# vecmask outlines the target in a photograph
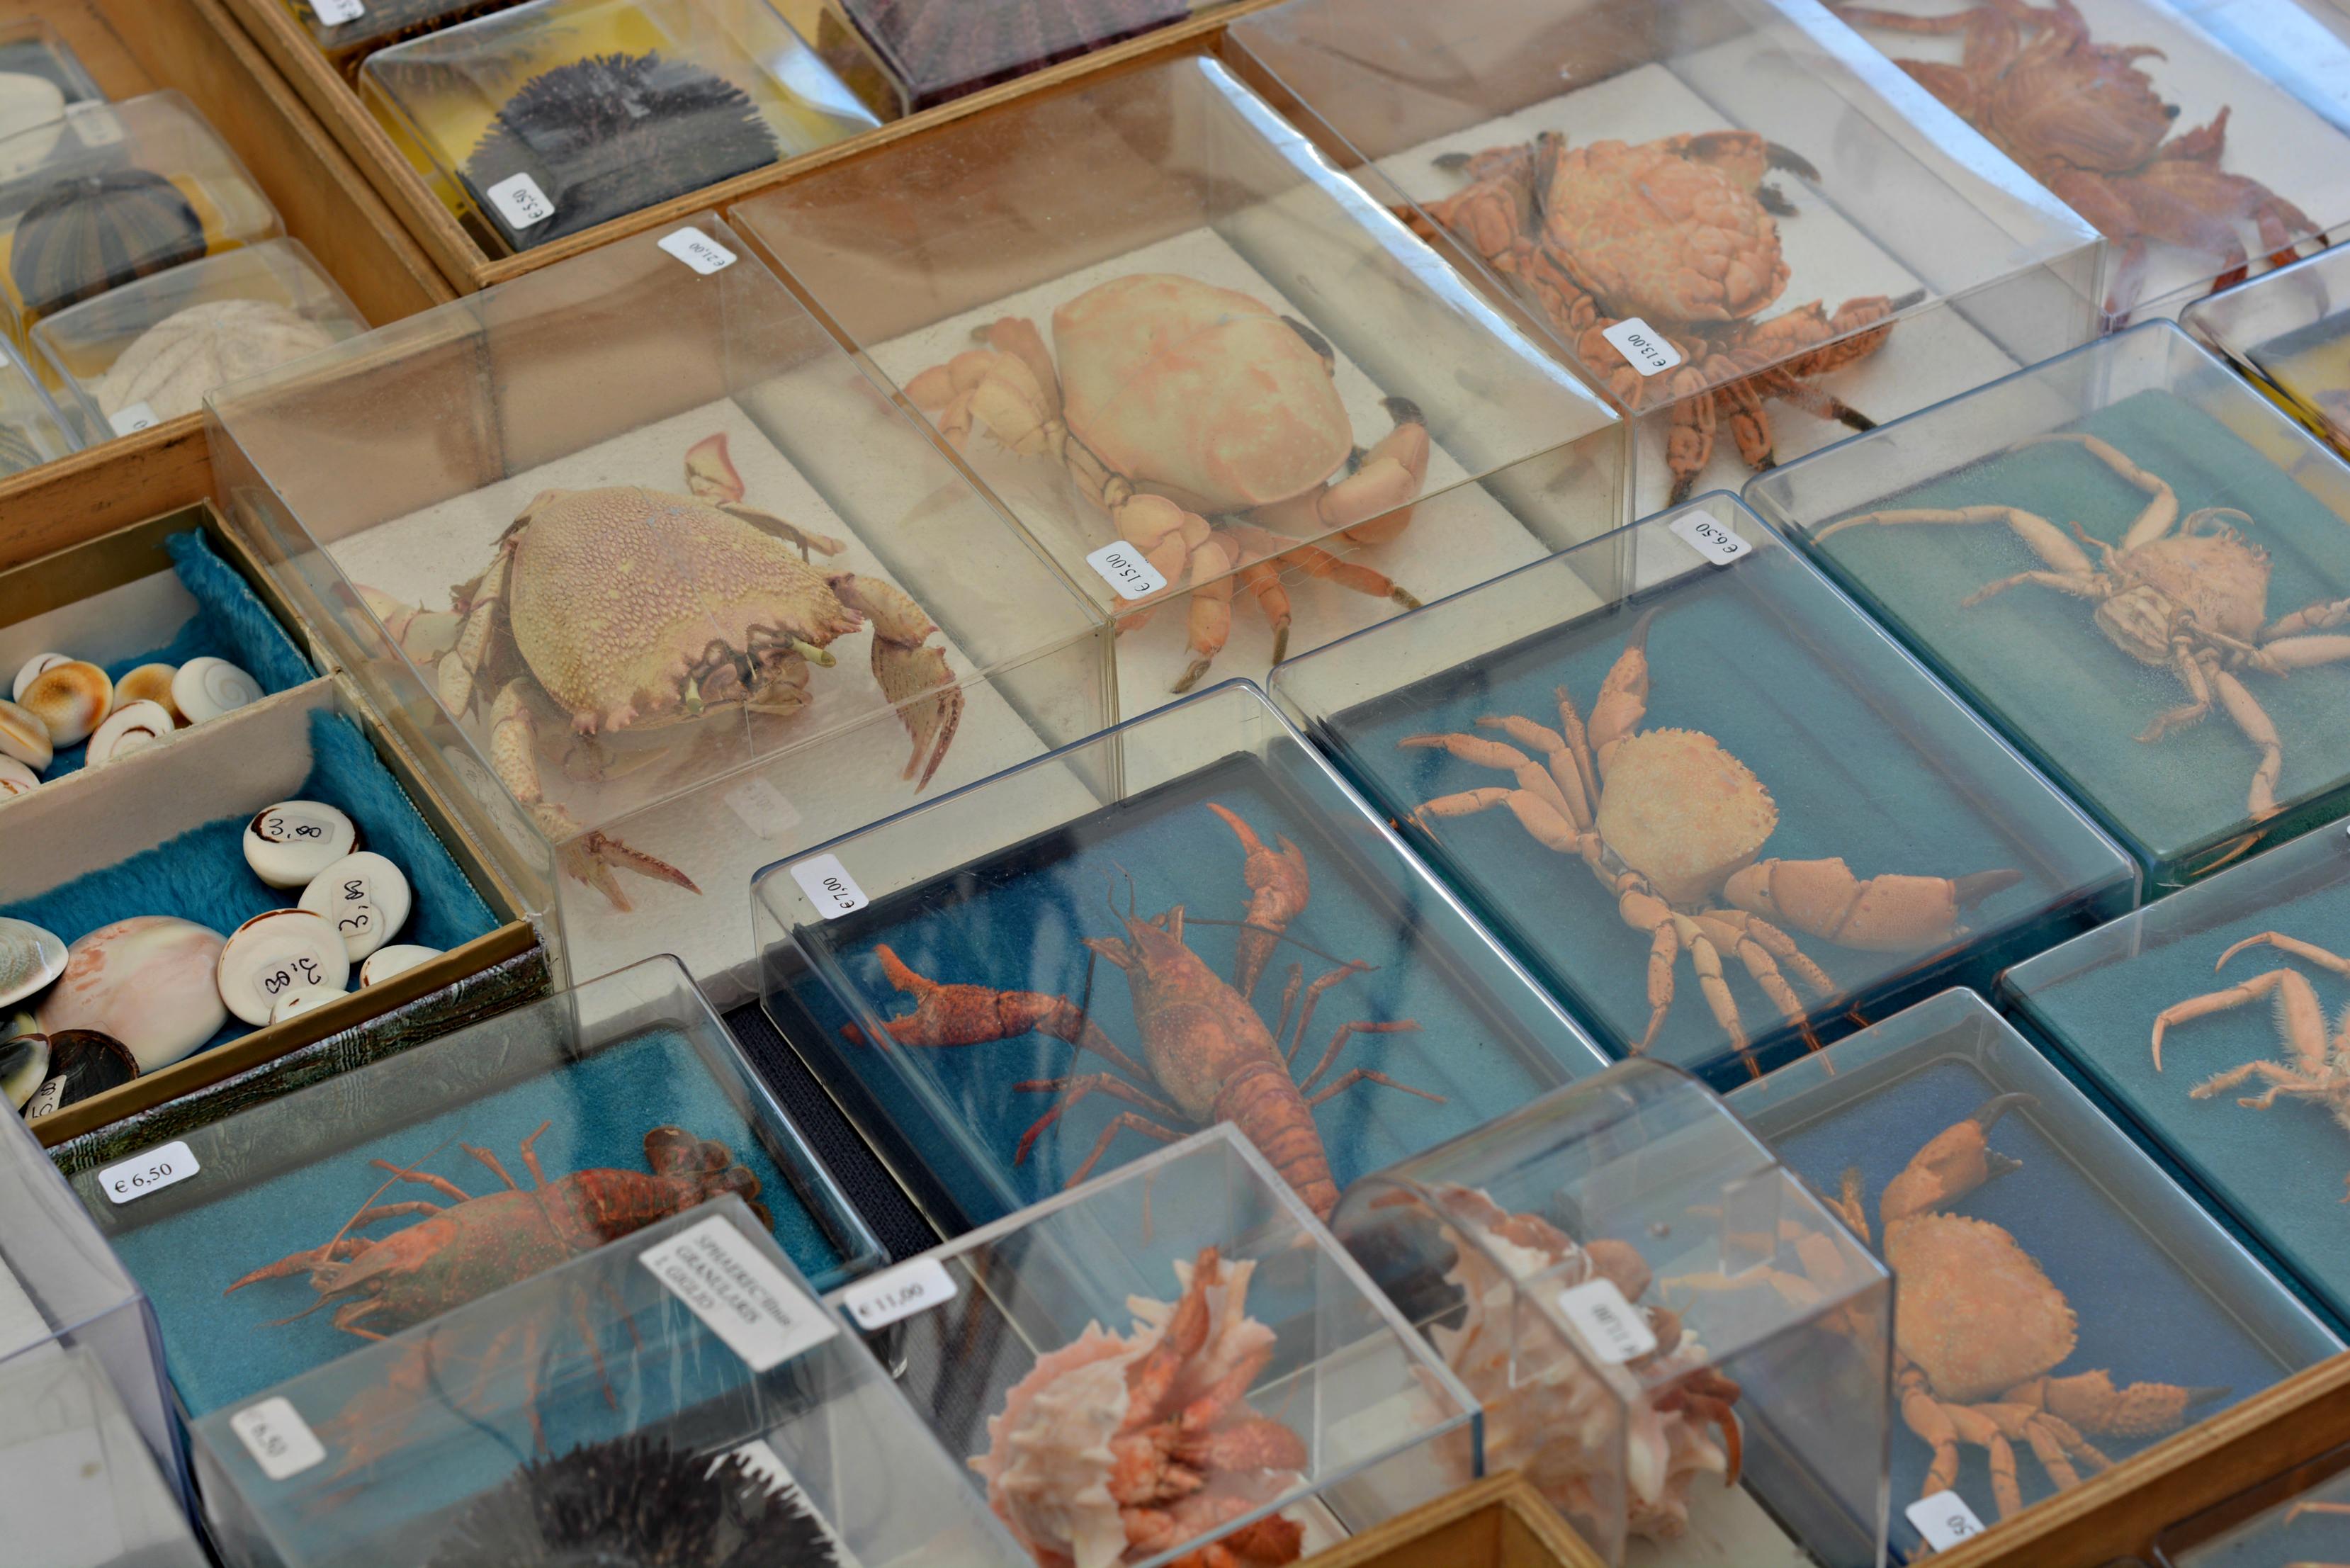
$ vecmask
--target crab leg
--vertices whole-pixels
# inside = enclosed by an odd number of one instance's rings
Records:
[[[436,670],[437,696],[452,716],[463,717],[472,707],[476,673],[486,651],[497,611],[502,603],[511,556],[511,551],[502,547],[492,564],[473,585],[464,621],[449,653],[443,656]]]
[[[2276,1019],[2279,1033],[2305,1070],[2323,1070],[2325,1035],[2324,1014],[2309,981],[2294,970],[2281,969],[2263,972],[2230,988],[2178,1002],[2157,1016],[2152,1029],[2152,1060],[2157,1072],[2161,1070],[2161,1044],[2169,1027],[2275,995]]]
[[[2260,634],[2259,641],[2266,642],[2306,632],[2326,630],[2350,621],[2350,597],[2328,600],[2321,600],[2282,618]]]
[[[2350,635],[2303,635],[2282,638],[2264,644],[2261,651],[2278,667],[2286,670],[2314,667],[2324,664],[2350,660]]]
[[[1315,579],[1331,581],[1342,587],[1368,597],[1388,598],[1407,609],[1419,607],[1421,600],[1372,567],[1347,559],[1314,545],[1301,543],[1248,524],[1235,521],[1225,524],[1222,532],[1274,561],[1301,570]]]
[[[2350,961],[2314,944],[2272,930],[2246,938],[2228,949],[2215,964],[2215,970],[2223,966],[2236,954],[2254,946],[2272,946],[2286,953],[2316,964],[2336,974],[2350,978]]]
[[[2016,507],[1996,504],[1981,504],[1950,509],[1898,509],[1862,514],[1839,520],[1814,533],[1814,539],[1824,540],[1845,529],[1857,525],[1970,524],[2005,523],[2052,570],[2067,576],[2083,577],[2094,576],[2095,568],[2086,554],[2061,530],[2045,518]]]
[[[1538,797],[1565,821],[1579,824],[1588,816],[1588,810],[1579,810],[1564,791],[1556,775],[1507,743],[1462,733],[1429,733],[1405,737],[1398,742],[1399,749],[1440,748],[1452,756],[1475,764],[1513,773],[1521,790]],[[1481,724],[1505,722],[1488,716],[1476,720]]]
[[[2079,444],[2111,468],[2118,476],[2147,493],[2152,499],[2131,525],[2118,547],[2123,553],[2145,546],[2172,532],[2178,516],[2178,501],[2170,485],[2158,475],[2143,469],[2120,451],[2100,438],[2083,432],[2053,432],[2027,437],[2014,443],[2012,450],[2065,441]]]
[[[1866,950],[1902,951],[1948,940],[1962,930],[1960,917],[1977,904],[2023,879],[2020,870],[2001,869],[1950,878],[1898,874],[1856,877],[1841,857],[1807,860],[1768,859],[1733,873],[1723,888],[1726,896],[1738,909],[1771,918],[1843,946]]]
[[[2222,707],[2246,738],[2262,753],[2248,791],[2248,813],[2256,822],[2276,815],[2278,808],[2272,791],[2281,774],[2283,754],[2281,737],[2264,709],[2231,671],[2214,670],[2210,680]]]
[[[619,913],[630,912],[634,907],[613,874],[614,868],[629,869],[700,895],[701,889],[683,871],[663,860],[637,850],[598,830],[588,831],[564,807],[543,799],[536,758],[536,721],[527,699],[528,681],[517,678],[501,691],[491,711],[491,760],[494,773],[554,843],[558,844],[565,873],[602,893]]]
[[[1655,612],[1651,610],[1641,614],[1627,637],[1625,647],[1611,667],[1594,704],[1587,729],[1588,742],[1595,752],[1596,773],[1604,780],[1610,759],[1617,747],[1638,730],[1645,715],[1649,688],[1648,667],[1645,644]]]
[[[872,628],[870,664],[876,683],[898,712],[913,745],[900,779],[918,779],[917,791],[928,785],[952,742],[964,710],[965,697],[942,649],[929,644],[939,629],[908,594],[884,578],[845,574],[829,578],[829,585],[844,604],[868,619]]]

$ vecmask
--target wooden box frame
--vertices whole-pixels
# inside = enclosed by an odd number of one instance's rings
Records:
[[[1305,1561],[1300,1568],[1605,1568],[1599,1557],[1555,1513],[1524,1476],[1513,1470],[1468,1485],[1361,1532]]]

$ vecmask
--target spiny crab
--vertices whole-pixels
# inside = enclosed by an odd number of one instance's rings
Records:
[[[1419,410],[1400,397],[1384,400],[1396,426],[1367,452],[1358,448],[1335,381],[1336,354],[1317,333],[1245,294],[1174,275],[1129,275],[1107,281],[1056,306],[1052,317],[1055,357],[1031,320],[1005,317],[973,334],[986,345],[920,372],[906,389],[952,445],[963,447],[976,423],[1017,455],[1045,455],[1064,464],[1081,493],[1107,513],[1113,528],[1180,592],[1188,583],[1190,664],[1172,690],[1186,691],[1207,670],[1228,639],[1234,587],[1247,587],[1274,628],[1274,663],[1284,656],[1292,612],[1282,566],[1415,608],[1419,600],[1378,572],[1303,541],[1335,535],[1356,545],[1384,543],[1402,533],[1426,476],[1430,444]],[[1155,607],[1147,606],[1121,624],[1139,627]]]
[[[1439,166],[1465,173],[1471,184],[1425,211],[1531,296],[1586,365],[1608,367],[1608,389],[1629,410],[1671,402],[1668,455],[1674,504],[1686,497],[1711,457],[1719,419],[1726,417],[1742,457],[1757,470],[1773,466],[1774,435],[1762,400],[1776,396],[1815,416],[1868,431],[1875,422],[1810,381],[1874,354],[1890,331],[1889,318],[1918,296],[1849,299],[1831,316],[1818,300],[1758,321],[1791,280],[1773,216],[1796,211],[1765,176],[1775,167],[1816,182],[1819,171],[1797,154],[1749,131],[1723,130],[1631,144],[1606,140],[1570,149],[1562,135],[1545,130],[1533,142],[1438,158]],[[1607,337],[1607,329],[1635,318],[1679,354],[1679,365],[1647,376]]]
[[[1647,980],[1651,1015],[1635,1053],[1651,1045],[1673,1001],[1677,959],[1686,950],[1712,1015],[1751,1071],[1760,1074],[1723,970],[1723,958],[1733,955],[1794,1026],[1809,1036],[1806,1012],[1781,966],[1823,1000],[1836,990],[1832,981],[1774,919],[1849,949],[1904,952],[1950,941],[1965,929],[1960,918],[1982,899],[2022,880],[2020,872],[2005,868],[1950,877],[1893,874],[1857,877],[1843,859],[1754,859],[1778,824],[1778,806],[1756,774],[1710,734],[1690,729],[1641,729],[1650,691],[1646,643],[1654,610],[1638,619],[1593,704],[1587,730],[1566,688],[1556,689],[1560,726],[1555,731],[1521,715],[1482,715],[1475,722],[1543,753],[1541,762],[1501,740],[1464,733],[1420,733],[1399,741],[1401,749],[1440,749],[1464,762],[1514,774],[1516,787],[1487,786],[1432,798],[1411,815],[1419,826],[1504,805],[1535,840],[1555,852],[1579,857],[1617,899],[1619,919],[1652,938]]]
[[[2216,292],[2245,278],[2249,261],[2236,225],[2250,221],[2276,266],[2296,260],[2298,240],[2312,236],[2322,250],[2327,239],[2300,209],[2257,180],[2221,170],[2229,106],[2204,126],[2172,136],[2179,108],[2161,99],[2135,60],[2164,54],[2153,47],[2095,45],[2072,0],[2040,8],[2017,0],[1989,0],[1951,13],[1930,16],[1847,4],[1830,6],[1848,24],[1914,34],[1962,36],[1964,51],[1959,65],[1897,57],[1894,61],[2122,249],[2106,311],[2124,319],[2137,296],[2150,237],[2218,258],[2223,270],[2212,284]]]
[[[613,873],[617,867],[700,892],[678,867],[583,826],[543,793],[538,758],[544,750],[575,777],[598,780],[629,766],[612,756],[615,738],[734,711],[789,716],[808,702],[809,665],[834,666],[827,645],[870,624],[872,674],[914,742],[902,777],[926,786],[950,746],[964,704],[931,622],[905,592],[879,576],[827,573],[807,565],[812,554],[838,555],[847,544],[742,504],[744,488],[721,432],[694,444],[684,459],[689,495],[624,486],[540,492],[504,533],[485,570],[452,589],[452,611],[420,610],[369,587],[358,592],[413,662],[434,670],[441,702],[458,718],[487,701],[491,763],[498,779],[553,840],[566,845],[565,869],[627,912],[632,905]]]

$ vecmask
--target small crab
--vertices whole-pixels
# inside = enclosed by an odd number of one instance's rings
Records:
[[[370,588],[358,591],[413,661],[434,668],[441,702],[459,718],[487,701],[490,760],[500,782],[565,852],[566,869],[627,912],[632,905],[612,872],[618,867],[700,892],[679,868],[582,825],[543,794],[538,759],[542,749],[559,758],[569,775],[595,779],[617,772],[608,743],[619,734],[682,724],[733,709],[788,717],[806,704],[810,665],[834,666],[829,643],[870,624],[872,674],[914,742],[902,777],[925,786],[944,757],[964,705],[931,619],[903,590],[878,576],[825,573],[806,564],[813,554],[839,555],[846,544],[742,504],[744,488],[721,432],[694,444],[684,460],[689,495],[622,486],[540,492],[504,532],[483,574],[453,588],[452,612],[419,611]]]
[[[1384,401],[1396,427],[1367,452],[1356,446],[1349,417],[1335,386],[1336,354],[1317,333],[1245,294],[1173,275],[1128,275],[1103,283],[1058,306],[1052,316],[1055,355],[1028,319],[1004,317],[974,334],[986,344],[916,375],[906,389],[953,446],[964,446],[976,422],[1017,455],[1049,455],[1171,587],[1190,586],[1189,630],[1192,661],[1172,689],[1189,691],[1226,643],[1235,586],[1247,587],[1274,628],[1274,663],[1284,658],[1292,609],[1280,568],[1284,566],[1413,608],[1419,601],[1377,571],[1303,541],[1335,534],[1354,545],[1383,544],[1403,531],[1426,475],[1430,446],[1419,410],[1399,397]],[[1153,606],[1122,620],[1139,627]]]

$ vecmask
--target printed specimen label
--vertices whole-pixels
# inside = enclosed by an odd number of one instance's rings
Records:
[[[754,1371],[763,1373],[833,1337],[839,1324],[767,1259],[758,1253],[724,1215],[712,1215],[640,1254],[639,1261]]]
[[[1560,1293],[1558,1306],[1600,1359],[1610,1364],[1621,1364],[1654,1352],[1659,1345],[1644,1317],[1625,1297],[1614,1282],[1602,1276]]]

